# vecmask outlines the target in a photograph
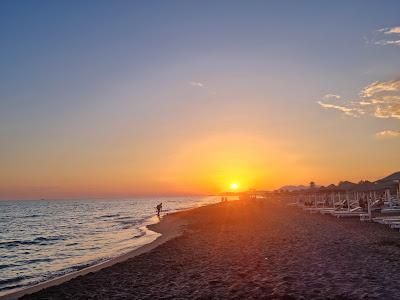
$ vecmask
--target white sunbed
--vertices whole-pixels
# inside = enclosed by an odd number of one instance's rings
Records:
[[[320,209],[319,212],[319,213],[324,214],[329,214],[336,211],[340,211],[336,208],[322,208],[324,209]]]
[[[363,214],[362,208],[361,207],[357,207],[346,211],[335,211],[330,214],[337,217],[337,218],[346,217],[360,217],[361,214]]]
[[[390,228],[395,229],[400,229],[400,217],[399,215],[397,216],[391,216],[379,217],[373,218],[373,221],[379,223],[379,224],[388,225]]]
[[[387,217],[376,217],[372,219],[375,222],[381,224],[389,224],[395,222],[400,222],[400,216],[389,216]]]
[[[310,210],[310,213],[322,213],[334,210],[333,208],[323,207],[318,207],[312,210]]]
[[[395,229],[400,229],[400,220],[393,222],[387,225],[391,226],[389,227]]]
[[[400,207],[386,207],[381,209],[381,213],[391,213],[400,212]]]
[[[346,200],[341,201],[343,202],[338,203],[334,203],[334,207],[324,207],[319,209],[318,211],[322,214],[331,214],[337,212],[348,212],[348,210],[341,207],[346,204]]]
[[[334,208],[322,207],[310,207],[308,208],[303,208],[304,210],[309,212],[312,213],[319,213],[323,214],[333,212],[331,211],[335,211],[335,209]]]

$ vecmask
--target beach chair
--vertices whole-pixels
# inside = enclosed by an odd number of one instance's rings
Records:
[[[335,211],[331,212],[331,216],[332,215],[338,218],[345,217],[360,217],[360,214],[363,214],[363,211],[361,207],[356,207],[349,210],[343,211]]]
[[[372,219],[375,222],[381,224],[389,224],[395,222],[400,222],[400,216],[382,216],[380,217],[376,217]]]
[[[400,231],[400,220],[398,221],[396,221],[389,224],[390,228],[395,229],[399,229]]]
[[[381,209],[381,213],[395,213],[399,212],[400,214],[400,207],[398,206],[393,206],[391,207],[384,207]]]
[[[336,208],[323,208],[325,209],[320,209],[319,212],[320,213],[324,215],[327,214],[331,214],[331,213],[339,210]]]

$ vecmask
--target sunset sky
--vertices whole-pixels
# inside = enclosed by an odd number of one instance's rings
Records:
[[[306,184],[312,180],[319,184],[336,183],[340,180],[374,180],[400,170],[400,1],[294,1],[4,1],[0,1],[0,199],[111,197],[146,195],[205,194],[229,190],[232,183],[237,183],[241,191],[249,188],[274,189],[286,184]]]

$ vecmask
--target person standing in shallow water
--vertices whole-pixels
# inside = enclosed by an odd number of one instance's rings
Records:
[[[160,213],[162,209],[162,203],[161,203],[157,205],[156,208],[157,212],[157,216],[160,217]]]

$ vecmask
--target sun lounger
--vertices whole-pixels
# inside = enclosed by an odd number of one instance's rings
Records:
[[[400,221],[398,221],[388,224],[390,227],[391,228],[396,229],[400,229]]]
[[[390,216],[386,217],[376,217],[372,219],[373,221],[378,223],[381,224],[387,224],[391,222],[400,222],[400,216]]]
[[[338,217],[359,217],[363,212],[361,207],[356,207],[349,210],[335,211],[331,212],[331,215]]]
[[[381,209],[381,213],[391,213],[400,212],[400,207],[386,207]]]
[[[338,218],[347,217],[361,217],[359,216],[363,214],[360,212],[340,212],[342,213],[338,213],[332,214],[332,215]]]
[[[338,209],[332,208],[325,208],[320,210],[319,209],[319,213],[324,214],[331,214],[332,212],[339,211]]]

